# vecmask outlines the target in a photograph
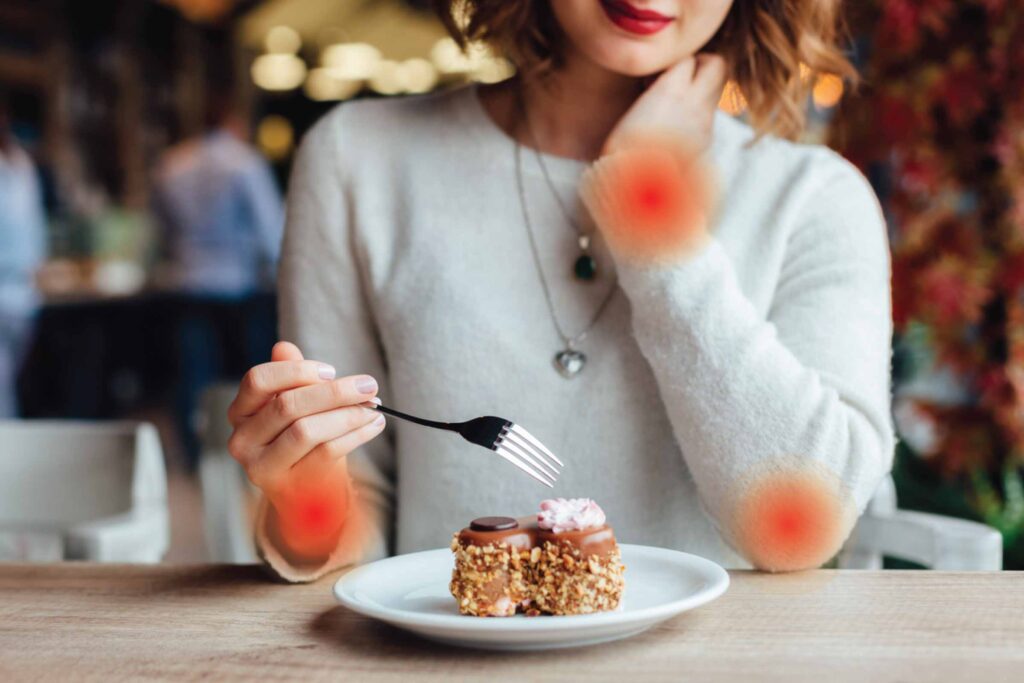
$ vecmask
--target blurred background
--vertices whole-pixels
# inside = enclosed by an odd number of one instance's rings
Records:
[[[211,505],[220,506],[225,435],[216,422],[244,369],[266,359],[276,337],[273,277],[283,220],[282,199],[295,146],[312,123],[341,100],[368,97],[403,97],[475,81],[496,82],[514,74],[510,63],[478,46],[462,54],[421,0],[0,0],[0,417],[144,421],[156,425],[166,465],[171,528],[169,562],[202,561],[220,556],[211,546]],[[856,88],[832,75],[816,76],[807,106],[810,120],[806,141],[829,144],[857,164],[873,183],[887,213],[893,254],[895,420],[900,434],[895,475],[900,507],[981,521],[1000,530],[1006,568],[1024,568],[1024,298],[1024,3],[1002,0],[874,0],[847,4],[857,63],[865,80]],[[744,116],[743,94],[729,84],[720,104],[731,115]]]

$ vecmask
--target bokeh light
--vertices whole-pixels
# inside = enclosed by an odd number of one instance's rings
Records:
[[[475,69],[472,74],[472,79],[484,83],[495,83],[506,79],[512,76],[515,72],[515,68],[509,60],[501,57],[491,57],[482,61]]]
[[[364,80],[372,78],[378,70],[382,57],[381,51],[376,47],[368,43],[354,42],[333,44],[324,49],[321,55],[321,63],[324,67],[329,69],[336,78],[346,80]]]
[[[823,74],[818,77],[813,89],[813,100],[816,106],[823,109],[835,106],[840,100],[844,92],[844,85],[842,79],[838,76],[834,74]]]
[[[333,101],[349,99],[357,94],[363,88],[363,81],[339,78],[328,68],[317,68],[310,71],[305,83],[304,90],[309,98],[316,101]]]
[[[391,60],[382,60],[378,63],[374,72],[369,81],[369,85],[375,92],[386,95],[390,95],[397,94],[403,91],[404,87],[401,71],[398,62]]]
[[[414,58],[403,61],[399,66],[399,79],[405,92],[414,93],[423,93],[432,90],[439,80],[439,75],[434,65],[428,60],[421,58]]]
[[[264,42],[265,46],[266,52],[272,54],[297,54],[301,48],[302,43],[300,35],[293,28],[286,26],[276,26],[268,32]]]
[[[738,84],[734,81],[728,81],[724,88],[719,101],[719,108],[726,113],[734,116],[743,113],[747,107],[747,101]]]
[[[291,123],[283,116],[271,115],[262,119],[257,127],[256,135],[257,143],[262,151],[270,160],[277,161],[285,158],[293,151],[295,138],[294,131]]]
[[[268,91],[288,91],[299,87],[306,77],[307,69],[302,59],[292,54],[264,54],[255,59],[251,68],[251,73],[254,83],[259,87]]]

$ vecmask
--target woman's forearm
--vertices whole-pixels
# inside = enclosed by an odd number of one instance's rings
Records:
[[[754,562],[772,568],[788,568],[795,555],[807,560],[801,564],[817,564],[827,559],[845,538],[854,519],[889,466],[893,444],[888,415],[889,332],[884,313],[871,311],[871,300],[851,300],[844,314],[871,324],[819,329],[830,324],[827,311],[804,311],[809,343],[816,337],[825,347],[804,346],[802,360],[780,340],[776,325],[762,318],[742,293],[722,246],[714,241],[686,267],[662,273],[623,273],[623,285],[634,305],[634,329],[640,347],[654,371],[665,406],[689,468],[701,492],[704,505],[732,542]],[[770,497],[800,477],[811,483],[796,485],[786,497],[808,499],[789,503],[787,523],[815,528],[808,547],[791,547],[780,558],[762,544],[781,546],[771,528],[750,529],[759,512],[746,510],[752,505],[768,516],[767,502],[751,501],[749,496]],[[842,361],[842,348],[854,373],[822,368],[829,359]],[[834,498],[835,507],[817,502],[822,495]],[[827,347],[830,332],[838,337],[833,348]]]
[[[891,462],[894,439],[888,410],[891,336],[888,253],[882,219],[866,181],[850,169],[842,166],[824,182],[791,237],[768,315],[761,314],[744,293],[725,246],[709,234],[671,263],[647,262],[633,254],[616,253],[620,283],[631,302],[635,338],[655,374],[661,396],[684,457],[698,487],[703,505],[723,535],[755,564],[766,569],[794,569],[821,564],[837,550]],[[590,196],[616,192],[616,185],[591,182]]]

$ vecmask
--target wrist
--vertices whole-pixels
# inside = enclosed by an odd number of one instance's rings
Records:
[[[338,545],[349,515],[351,506],[351,491],[347,476],[342,481],[294,482],[284,491],[276,493],[273,497],[268,496],[269,505],[266,529],[271,542],[297,562],[304,563],[326,560]]]
[[[586,171],[581,183],[581,197],[616,257],[634,265],[663,265],[676,263],[700,249],[709,240],[708,223],[712,208],[713,184],[710,170],[703,161],[700,151],[679,136],[659,136],[651,134],[624,140],[613,146]]]

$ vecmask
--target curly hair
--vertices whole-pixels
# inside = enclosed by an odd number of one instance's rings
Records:
[[[768,133],[787,138],[796,138],[805,128],[807,97],[818,75],[832,74],[856,83],[858,74],[838,44],[846,35],[839,11],[839,0],[735,0],[722,25],[704,49],[721,55],[727,62],[730,78],[746,101],[749,120],[760,135]],[[537,75],[558,68],[562,61],[563,36],[548,1],[526,0],[432,0],[435,10],[453,38],[462,48],[471,42],[483,42],[513,62],[521,72]]]

